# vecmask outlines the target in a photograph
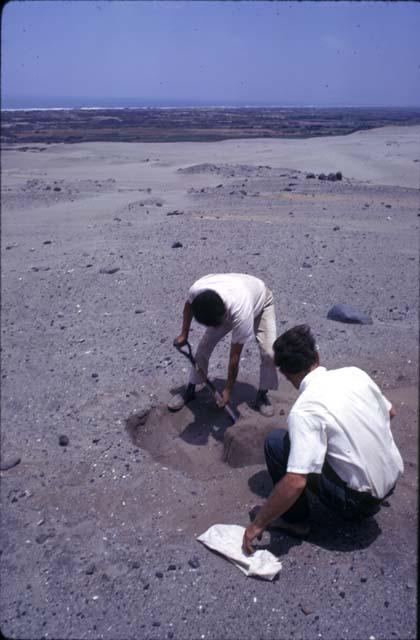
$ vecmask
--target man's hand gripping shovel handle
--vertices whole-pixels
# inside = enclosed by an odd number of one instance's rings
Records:
[[[209,387],[213,394],[217,402],[222,400],[221,396],[212,382],[208,378],[202,370],[197,364],[192,352],[191,345],[187,340],[181,347],[175,339],[173,344],[180,353],[187,357],[196,370],[202,378],[204,383]],[[233,424],[237,421],[237,416],[229,405],[225,403],[224,408],[228,414]],[[187,348],[187,351],[183,350],[183,346]]]

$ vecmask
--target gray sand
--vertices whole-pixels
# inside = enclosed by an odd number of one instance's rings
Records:
[[[6,636],[33,638],[214,638],[415,638],[416,585],[417,389],[419,174],[419,127],[389,127],[343,137],[294,141],[266,140],[153,144],[103,143],[49,145],[43,152],[7,150],[2,153],[2,461],[19,457],[21,462],[1,473],[2,522],[1,629]],[[189,285],[202,274],[227,271],[248,272],[264,279],[275,294],[278,332],[305,321],[313,327],[325,366],[357,365],[367,370],[398,409],[392,428],[405,461],[405,473],[387,507],[364,525],[345,524],[314,500],[312,531],[307,541],[265,533],[262,542],[282,558],[283,570],[273,584],[244,577],[235,567],[202,547],[194,538],[214,523],[247,524],[247,511],[271,491],[261,452],[263,436],[271,427],[282,426],[296,393],[284,379],[276,396],[276,417],[268,421],[252,410],[259,355],[253,343],[245,349],[233,402],[243,416],[234,428],[204,389],[189,407],[174,416],[164,407],[169,397],[187,378],[187,361],[170,346],[180,329],[182,305]],[[348,303],[372,317],[373,325],[347,325],[325,319],[335,303]],[[221,389],[227,367],[227,340],[215,350],[210,373]],[[305,178],[305,172],[343,171],[343,180],[338,183]],[[202,330],[195,325],[190,340],[196,345]],[[66,446],[59,445],[60,435],[69,438]]]

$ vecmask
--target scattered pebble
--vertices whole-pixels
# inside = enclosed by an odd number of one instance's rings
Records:
[[[69,438],[65,435],[60,435],[59,438],[59,445],[64,447],[68,445],[69,443]]]
[[[119,271],[119,267],[102,267],[101,269],[100,267],[99,273],[106,274],[113,274]]]

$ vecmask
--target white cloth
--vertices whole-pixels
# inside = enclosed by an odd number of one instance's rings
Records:
[[[305,376],[299,388],[300,395],[294,404],[288,418],[288,428],[291,446],[288,462],[287,471],[301,474],[320,473],[325,459],[344,482],[354,490],[371,493],[374,497],[383,498],[395,484],[404,468],[402,459],[391,434],[389,410],[391,405],[374,381],[361,369],[350,367],[327,371],[326,367],[318,367]]]
[[[249,556],[244,553],[242,549],[242,544],[245,528],[238,525],[217,524],[212,526],[204,533],[196,538],[209,548],[223,555],[240,569],[246,576],[257,576],[264,579],[273,580],[282,568],[282,563],[270,552],[266,550],[256,550],[253,554]]]
[[[251,275],[234,273],[226,274],[210,274],[199,279],[190,287],[187,301],[191,304],[197,295],[208,289],[215,291],[221,298],[225,305],[227,313],[226,324],[232,332],[232,343],[243,344],[254,335],[254,319],[262,313],[266,301],[267,291],[265,283],[261,280]]]

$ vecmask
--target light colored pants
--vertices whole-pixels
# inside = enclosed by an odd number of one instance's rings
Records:
[[[259,389],[278,389],[278,377],[276,368],[274,364],[272,345],[276,338],[276,322],[272,291],[267,289],[266,301],[263,309],[260,315],[255,318],[254,323],[254,332],[260,351],[260,370]],[[195,357],[198,367],[207,375],[210,356],[220,340],[231,331],[232,327],[229,323],[224,323],[218,327],[208,327],[199,343]],[[192,367],[189,380],[190,384],[199,384],[203,382],[201,377],[194,367]]]

